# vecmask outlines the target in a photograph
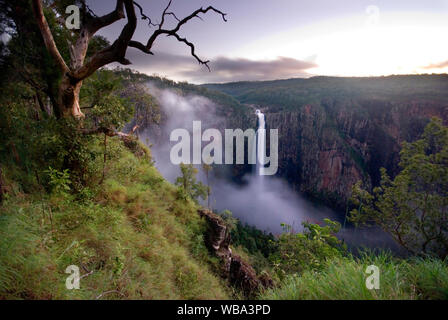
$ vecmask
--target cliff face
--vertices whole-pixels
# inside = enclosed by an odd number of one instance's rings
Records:
[[[222,218],[209,210],[205,209],[202,209],[197,213],[206,220],[208,227],[205,241],[210,251],[220,258],[222,262],[222,275],[234,286],[240,288],[247,298],[254,298],[261,288],[267,288],[272,286],[272,280],[269,276],[263,275],[262,277],[258,277],[254,269],[238,255],[234,254],[230,248],[231,239],[230,235],[230,231]]]
[[[343,204],[351,187],[357,180],[363,180],[366,185],[370,186],[370,180],[360,164],[353,159],[350,146],[340,136],[335,129],[329,126],[327,122],[328,116],[322,108],[307,105],[299,112],[284,112],[265,115],[270,128],[279,128],[279,168],[278,175],[286,178],[295,189],[334,204]]]
[[[447,120],[448,105],[441,105],[428,102],[419,102],[395,103],[373,100],[339,102],[327,99],[318,105],[305,105],[298,111],[286,111],[265,114],[269,128],[279,128],[279,175],[287,179],[296,190],[304,192],[333,206],[343,208],[350,196],[353,184],[361,180],[368,189],[379,183],[379,169],[384,166],[392,175],[397,172],[401,141],[413,141],[422,133],[424,126],[430,117],[436,116]]]

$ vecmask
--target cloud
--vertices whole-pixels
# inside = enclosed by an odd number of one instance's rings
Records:
[[[127,58],[132,62],[132,68],[136,69],[141,72],[152,74],[156,73],[164,75],[175,80],[185,80],[196,83],[240,81],[249,80],[269,80],[282,79],[296,77],[309,77],[310,75],[307,70],[318,66],[314,62],[304,61],[288,57],[281,57],[271,60],[252,60],[244,58],[238,58],[218,57],[211,60],[209,64],[211,71],[210,73],[206,67],[199,65],[193,57],[162,52],[157,52],[153,55],[148,56],[134,49],[130,49],[127,54]]]
[[[208,75],[200,71],[190,73],[189,76],[196,80],[203,80],[217,82],[251,80],[270,80],[295,77],[306,77],[310,75],[305,70],[318,66],[312,62],[303,61],[292,58],[284,57],[279,57],[273,60],[266,60],[260,61],[241,58],[233,58],[219,57],[211,61],[210,65],[212,70]]]
[[[447,61],[439,62],[441,63],[431,64],[422,68],[426,69],[440,69],[448,67],[448,59]]]
[[[141,52],[136,49],[130,48],[126,54],[126,58],[131,61],[132,65],[130,67],[139,71],[149,74],[155,73],[155,70],[165,70],[169,73],[179,69],[183,70],[195,66],[193,57],[186,56],[173,54],[165,52],[155,52],[154,55],[149,55]]]

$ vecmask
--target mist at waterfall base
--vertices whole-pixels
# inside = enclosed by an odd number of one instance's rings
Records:
[[[291,225],[295,231],[299,232],[303,230],[302,221],[322,224],[325,218],[339,221],[344,225],[345,213],[339,213],[327,207],[311,202],[292,189],[284,180],[275,176],[261,176],[253,173],[245,175],[239,185],[228,180],[214,176],[213,169],[209,177],[209,183],[211,187],[210,206],[216,211],[230,210],[234,216],[242,222],[277,235],[283,231],[281,224]],[[207,98],[193,95],[181,96],[169,89],[159,89],[149,84],[149,91],[158,101],[165,115],[164,123],[160,126],[145,128],[139,135],[140,139],[151,146],[151,151],[157,168],[168,181],[174,182],[180,174],[179,165],[173,165],[170,160],[170,153],[172,146],[177,142],[170,142],[169,137],[172,130],[178,128],[184,128],[192,132],[192,122],[198,120],[202,121],[202,130],[209,128],[215,128],[217,123],[225,123],[224,119],[220,119],[216,114],[216,105]],[[398,247],[392,239],[378,228],[360,229],[347,225],[338,235],[351,247],[365,246],[372,248],[388,248],[399,252]],[[200,165],[196,167],[199,169],[198,179],[205,183],[206,179]],[[225,171],[227,168],[230,176],[231,165],[223,165]],[[259,165],[254,171],[262,170]],[[202,205],[208,205],[205,200]]]

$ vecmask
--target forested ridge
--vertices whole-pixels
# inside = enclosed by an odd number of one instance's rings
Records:
[[[403,102],[411,100],[428,100],[446,104],[448,100],[447,90],[448,86],[448,76],[444,74],[429,74],[425,75],[395,75],[379,77],[338,77],[318,76],[305,79],[298,78],[294,79],[267,81],[240,82],[221,84],[204,84],[203,87],[221,91],[227,93],[243,103],[257,104],[269,108],[270,112],[283,111],[296,111],[305,105],[320,103],[326,99],[345,100],[373,99],[391,102]]]

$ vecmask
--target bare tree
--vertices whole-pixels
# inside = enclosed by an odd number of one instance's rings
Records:
[[[125,56],[128,47],[136,48],[147,54],[154,54],[151,50],[158,37],[164,35],[172,37],[190,47],[191,54],[200,64],[204,65],[210,70],[208,65],[209,61],[200,59],[196,54],[194,44],[179,35],[180,28],[194,18],[202,18],[199,16],[210,11],[219,14],[225,22],[227,15],[211,6],[204,8],[199,8],[183,19],[179,19],[176,14],[170,11],[171,0],[163,11],[160,22],[156,24],[145,14],[141,5],[131,0],[116,0],[115,9],[104,16],[97,16],[86,6],[85,1],[81,1],[82,6],[83,22],[75,42],[69,43],[70,61],[68,65],[58,49],[44,14],[42,0],[33,0],[33,10],[46,47],[52,57],[56,62],[62,74],[62,79],[59,86],[56,106],[59,110],[59,114],[65,117],[70,116],[78,118],[84,117],[79,105],[79,94],[83,80],[91,75],[100,68],[114,62],[126,65],[132,64]],[[85,62],[89,42],[98,30],[110,25],[126,17],[127,22],[114,42],[107,47],[97,52]],[[145,44],[132,39],[137,26],[136,8],[138,9],[142,20],[147,21],[149,27],[154,29]],[[165,28],[164,24],[169,16],[177,22],[174,28]]]

